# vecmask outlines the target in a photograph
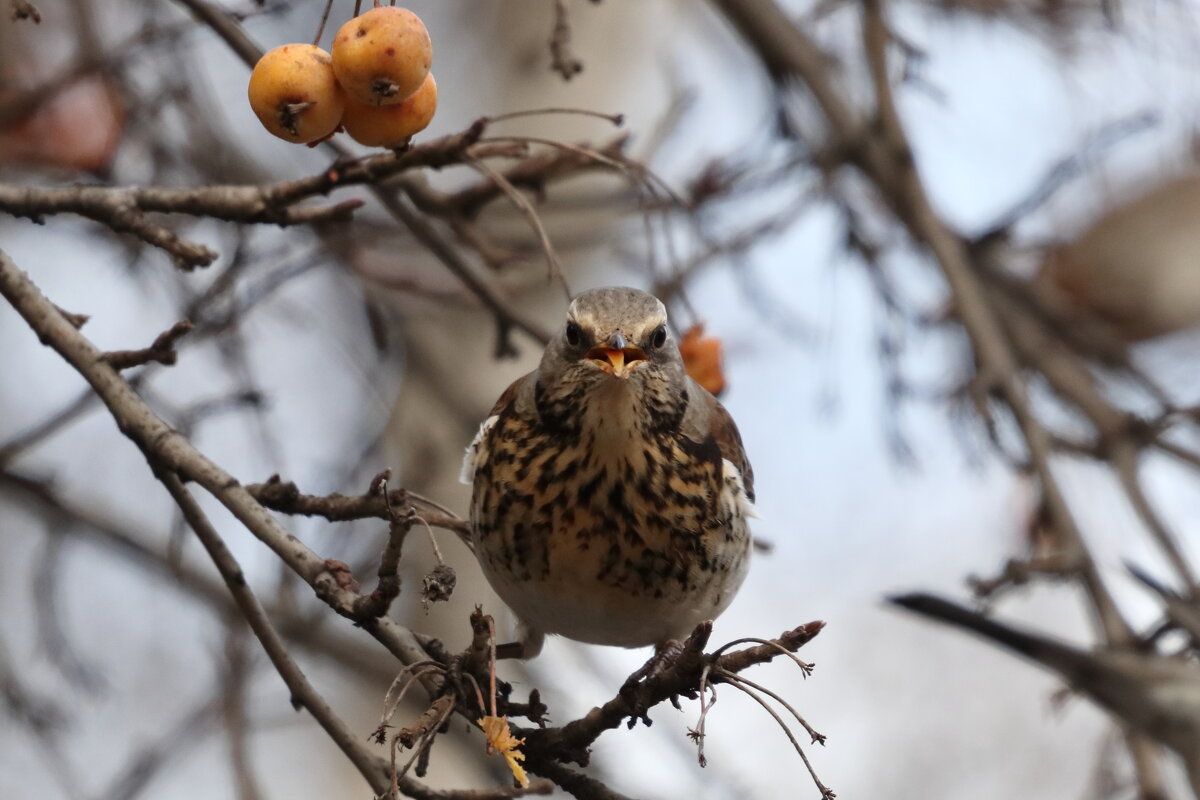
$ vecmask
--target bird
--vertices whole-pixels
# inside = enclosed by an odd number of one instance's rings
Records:
[[[973,610],[928,594],[915,593],[889,598],[892,603],[919,614],[969,630],[1021,655],[1061,676],[1073,688],[1106,709],[1123,723],[1176,752],[1182,759],[1194,794],[1200,799],[1200,666],[1192,660],[1130,649],[1104,649],[1090,652],[1041,635],[1023,631],[996,621]]]
[[[1032,285],[1042,303],[1072,324],[1094,328],[1097,321],[1126,342],[1133,343],[1200,327],[1200,274],[1195,257],[1200,248],[1200,227],[1194,223],[1200,213],[1200,174],[1194,172],[1157,183],[1141,195],[1113,205],[1072,240],[1049,249]]]
[[[489,583],[517,618],[517,638],[498,653],[528,659],[540,653],[547,633],[591,644],[636,648],[654,646],[657,653],[687,637],[700,623],[714,619],[727,608],[747,574],[751,547],[748,519],[755,516],[753,474],[734,420],[716,398],[687,375],[662,302],[649,293],[629,287],[608,287],[582,292],[571,301],[565,319],[546,346],[538,367],[514,382],[500,396],[466,452],[461,480],[471,485],[470,544]]]

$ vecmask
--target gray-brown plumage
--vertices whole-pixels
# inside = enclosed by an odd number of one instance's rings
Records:
[[[545,632],[598,644],[638,647],[685,637],[698,623],[715,618],[730,602],[746,574],[751,541],[746,519],[753,514],[752,474],[733,420],[714,397],[688,377],[660,301],[631,288],[605,288],[582,293],[571,303],[565,322],[546,349],[539,368],[513,383],[501,396],[467,453],[463,478],[473,485],[471,522],[474,550],[491,585],[517,615],[524,658],[538,653]]]

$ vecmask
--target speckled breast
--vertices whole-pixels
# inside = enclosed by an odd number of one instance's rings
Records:
[[[686,636],[698,622],[716,617],[731,601],[747,570],[750,536],[736,487],[730,487],[728,462],[670,432],[637,439],[614,453],[600,448],[584,433],[575,438],[540,435],[522,420],[509,415],[498,420],[480,444],[483,451],[474,478],[472,518],[475,549],[491,585],[522,619],[546,632],[595,643],[635,647]]]

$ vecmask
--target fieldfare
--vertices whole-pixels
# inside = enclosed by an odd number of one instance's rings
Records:
[[[473,485],[470,539],[489,583],[518,617],[518,640],[510,654],[529,659],[540,652],[546,632],[589,643],[628,647],[659,646],[685,637],[701,622],[714,619],[728,606],[747,573],[751,539],[746,518],[754,516],[752,474],[736,426],[722,404],[689,377],[668,326],[665,307],[657,298],[636,289],[620,287],[586,291],[571,302],[564,325],[545,349],[539,368],[514,382],[500,397],[466,453],[462,480]]]

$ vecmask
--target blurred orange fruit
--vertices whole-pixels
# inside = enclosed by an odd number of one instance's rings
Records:
[[[111,165],[124,131],[125,110],[120,92],[112,82],[100,75],[89,75],[68,83],[38,105],[31,113],[0,131],[0,162],[22,166],[47,166],[79,171],[101,172]]]

